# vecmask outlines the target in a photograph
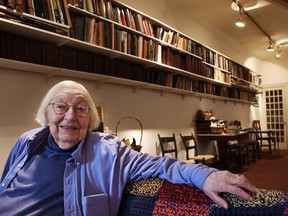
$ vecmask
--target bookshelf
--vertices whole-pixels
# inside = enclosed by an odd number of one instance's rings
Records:
[[[93,80],[98,83],[110,83],[128,86],[134,88],[142,88],[188,96],[235,102],[236,103],[253,104],[257,103],[256,97],[259,93],[260,77],[254,72],[216,51],[198,42],[176,30],[128,6],[116,1],[108,1],[100,0],[94,2],[92,7],[88,0],[85,5],[69,0],[68,5],[62,0],[62,4],[67,6],[65,22],[60,23],[17,11],[0,4],[0,12],[9,14],[9,16],[2,15],[0,19],[0,41],[2,48],[0,55],[1,67],[9,69],[20,69],[44,74],[48,77],[53,75]],[[23,17],[33,17],[33,23],[22,22]]]

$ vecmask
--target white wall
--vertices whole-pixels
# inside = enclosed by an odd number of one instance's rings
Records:
[[[220,101],[215,101],[208,99],[201,99],[188,96],[184,98],[178,95],[169,93],[165,93],[149,90],[139,89],[135,91],[128,87],[105,84],[98,87],[93,81],[83,80],[77,80],[86,86],[91,93],[96,104],[102,106],[105,114],[104,118],[107,126],[115,133],[117,122],[122,118],[126,116],[132,116],[137,118],[141,121],[144,130],[144,134],[142,143],[143,147],[142,151],[147,152],[153,155],[160,155],[161,153],[159,148],[157,134],[165,136],[175,133],[179,141],[179,133],[187,134],[193,131],[195,115],[198,109],[207,110],[212,110],[217,118],[224,119],[231,121],[237,119],[242,120],[243,126],[249,126],[250,123],[249,114],[251,106]],[[66,78],[54,77],[47,79],[45,75],[4,69],[0,69],[0,98],[1,104],[0,111],[0,135],[1,139],[0,144],[0,169],[1,171],[9,151],[19,135],[27,130],[34,128],[39,126],[34,121],[34,115],[42,98],[48,89],[57,82]],[[139,144],[140,132],[140,127],[137,121],[130,120],[126,120],[121,122],[118,128],[118,136],[121,138],[127,137],[128,138],[135,137]],[[184,153],[180,152],[180,158],[184,158]],[[131,129],[132,134],[125,131]]]

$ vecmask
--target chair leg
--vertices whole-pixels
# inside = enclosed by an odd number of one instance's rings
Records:
[[[247,165],[250,165],[250,161],[249,150],[249,146],[247,145],[246,149],[247,161]]]
[[[241,148],[238,148],[239,156],[240,169],[242,169],[242,153]]]
[[[256,149],[255,150],[255,146],[252,142],[251,147],[252,145],[252,152],[254,164],[256,161],[256,157],[255,153]]]

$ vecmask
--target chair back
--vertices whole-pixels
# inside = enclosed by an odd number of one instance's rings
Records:
[[[252,126],[254,130],[261,130],[261,127],[260,120],[253,120]]]
[[[179,134],[184,145],[186,152],[186,158],[188,161],[190,157],[189,156],[189,150],[190,150],[194,149],[195,153],[195,156],[199,155],[198,154],[197,142],[195,137],[193,133],[190,134],[192,135],[187,135],[183,136],[181,133]]]
[[[162,153],[163,158],[165,154],[168,153],[174,153],[176,159],[177,158],[178,158],[177,152],[177,148],[175,134],[173,133],[174,134],[170,137],[161,137],[159,133],[158,135],[159,141]]]
[[[253,120],[252,125],[253,130],[261,131],[261,129],[260,120]],[[262,138],[262,133],[256,133],[256,139],[258,139]]]

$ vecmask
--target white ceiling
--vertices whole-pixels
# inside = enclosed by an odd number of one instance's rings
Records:
[[[281,65],[286,68],[288,68],[288,0],[238,0],[245,7],[245,12],[249,14],[264,31],[260,30],[255,23],[248,18],[245,14],[244,18],[246,21],[246,27],[239,29],[234,25],[235,20],[239,17],[239,12],[231,8],[233,0],[166,0],[165,2],[173,8],[178,9],[189,18],[197,21],[200,25],[203,24],[207,28],[216,29],[229,37],[234,39],[239,45],[243,46],[249,56],[253,56],[263,60],[275,63]],[[266,51],[268,45],[268,38],[265,33],[269,35],[276,44],[282,44],[281,49],[282,50],[280,59],[276,59],[275,56],[276,52],[271,53]]]

